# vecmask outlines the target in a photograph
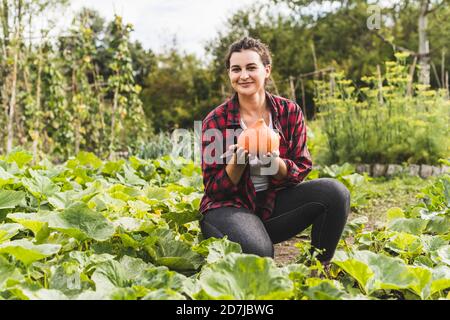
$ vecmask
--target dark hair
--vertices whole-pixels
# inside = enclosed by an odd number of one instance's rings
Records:
[[[252,50],[258,53],[264,66],[272,64],[272,60],[271,56],[270,51],[267,45],[263,43],[258,39],[251,38],[246,36],[239,40],[232,43],[228,50],[225,60],[225,64],[227,71],[230,67],[230,61],[231,55],[235,52],[240,52],[243,50]]]

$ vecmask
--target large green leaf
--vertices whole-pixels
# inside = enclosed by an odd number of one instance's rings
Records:
[[[370,270],[375,274],[369,281],[367,285],[369,292],[382,289],[406,289],[415,282],[415,277],[408,269],[405,263],[400,259],[387,256],[382,254],[378,254],[368,251],[356,251],[353,257],[356,260],[360,261],[369,266]]]
[[[409,255],[419,255],[422,251],[422,243],[419,237],[408,233],[400,232],[394,234],[389,240],[386,245],[386,247],[396,252]]]
[[[391,230],[399,232],[404,232],[416,235],[420,235],[425,229],[427,225],[428,221],[416,218],[399,218],[391,221],[388,225],[388,229]]]
[[[22,204],[25,199],[25,193],[21,191],[7,190],[0,190],[0,209],[7,209],[14,208],[19,205]]]
[[[57,253],[60,249],[62,245],[54,244],[50,244],[34,245],[31,241],[24,239],[16,240],[0,244],[0,253],[7,253],[13,255],[17,259],[28,265],[35,261],[40,260],[53,255]]]
[[[353,259],[348,259],[344,261],[333,260],[333,262],[341,268],[356,280],[366,293],[368,292],[368,284],[369,280],[374,276],[374,272],[370,269],[368,265],[361,261]]]
[[[48,289],[32,289],[25,286],[17,286],[11,290],[16,296],[22,300],[68,300],[68,297],[62,292],[58,290]]]
[[[6,171],[4,168],[0,166],[0,188],[1,188],[6,185],[12,184],[14,183],[16,179],[15,176]]]
[[[202,241],[199,245],[194,248],[195,251],[205,256],[207,256],[206,261],[210,264],[222,259],[227,255],[231,253],[243,253],[240,245],[225,238],[218,239],[213,237],[207,239]]]
[[[1,224],[0,227],[0,243],[4,242],[4,241],[8,240],[14,236],[21,230],[23,229],[23,226],[19,224],[13,223],[9,223],[7,224]]]
[[[430,270],[426,268],[413,266],[408,266],[408,270],[414,277],[414,281],[410,284],[409,288],[420,297],[424,300],[428,298],[430,294],[432,274]]]
[[[186,300],[187,298],[181,294],[171,289],[158,289],[148,293],[147,295],[142,298],[142,300]]]
[[[444,216],[435,216],[430,219],[427,226],[426,231],[430,233],[439,234],[445,234],[449,232],[450,228],[450,217]]]
[[[12,162],[16,163],[19,168],[21,168],[25,165],[31,162],[33,158],[33,155],[29,152],[22,150],[16,149],[18,150],[14,150],[7,155],[5,159],[8,163],[12,163]]]
[[[6,216],[13,221],[18,223],[25,227],[33,232],[35,236],[47,225],[48,218],[53,213],[49,212],[29,213],[24,213],[18,212],[20,213],[11,213]]]
[[[293,296],[293,284],[291,280],[284,276],[281,270],[276,267],[273,259],[249,255],[231,253],[222,260],[203,268],[200,274],[199,282],[202,290],[195,296],[200,299],[259,299],[263,300],[268,299],[287,299]]]
[[[437,250],[438,255],[441,261],[446,264],[449,265],[450,265],[450,245],[445,245],[447,246],[443,246]]]
[[[163,266],[158,266],[160,267],[155,267],[145,270],[142,275],[138,278],[136,283],[139,285],[152,290],[163,289],[167,289],[174,290],[180,293],[184,291],[187,278],[183,275],[174,271],[170,271],[167,267]]]
[[[305,284],[307,287],[303,292],[305,296],[312,300],[342,300],[345,294],[345,292],[338,288],[333,281],[326,279],[310,278],[306,280]]]
[[[105,241],[112,237],[115,231],[113,224],[108,221],[103,215],[88,208],[84,202],[75,202],[68,208],[59,214],[54,214],[49,220],[49,227],[55,229],[79,240],[82,241],[86,239],[93,239],[99,241]]]
[[[158,228],[146,239],[145,248],[152,258],[155,264],[166,266],[172,270],[196,270],[203,264],[204,260],[202,256],[192,250],[192,248],[187,244],[176,239],[174,232],[169,229]]]
[[[17,267],[12,263],[8,262],[8,260],[2,256],[0,254],[0,292],[4,290],[8,287],[10,287],[22,281],[23,280],[23,276]]]
[[[83,165],[84,166],[89,166],[93,168],[93,169],[97,169],[101,167],[103,163],[98,157],[94,154],[90,152],[86,152],[82,151],[83,152],[79,152],[76,158],[79,162],[79,164]]]
[[[32,178],[22,178],[22,183],[29,192],[35,197],[39,199],[45,199],[51,196],[60,191],[60,188],[47,177],[42,175],[31,169],[29,171]]]
[[[432,279],[431,290],[431,294],[434,294],[450,288],[450,268],[446,266],[438,266],[432,270]]]

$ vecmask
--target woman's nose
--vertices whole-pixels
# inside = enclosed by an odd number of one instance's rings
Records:
[[[242,71],[241,74],[241,79],[245,79],[248,78],[249,75],[248,75],[247,71]]]

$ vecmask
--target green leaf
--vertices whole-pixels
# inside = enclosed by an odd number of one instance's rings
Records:
[[[312,300],[342,300],[345,293],[343,291],[336,287],[332,280],[312,278],[306,280],[306,284],[307,288],[302,292]]]
[[[404,262],[400,259],[387,256],[382,254],[378,254],[368,251],[356,251],[353,258],[366,264],[374,274],[367,285],[369,293],[377,290],[386,289],[407,289],[415,281],[415,277],[407,268]]]
[[[18,223],[25,227],[33,232],[35,236],[47,225],[48,218],[51,213],[49,212],[41,212],[37,213],[11,213],[6,216],[13,221]]]
[[[4,168],[0,166],[0,188],[1,188],[6,185],[13,184],[14,184],[15,180],[16,180],[15,176],[7,172]]]
[[[438,249],[437,252],[439,257],[442,262],[448,264],[446,265],[450,265],[450,245],[446,245]]]
[[[15,162],[19,168],[23,168],[24,166],[32,161],[33,157],[33,155],[29,152],[21,150],[15,150],[11,152],[5,157],[6,162],[11,163]]]
[[[368,292],[368,281],[374,276],[374,272],[370,269],[368,265],[361,261],[353,259],[349,259],[344,261],[333,260],[333,262],[356,280],[366,293]]]
[[[425,220],[420,219],[416,218],[398,218],[396,219],[391,221],[388,225],[388,229],[393,231],[410,233],[411,234],[418,235],[422,234],[426,227],[428,222]]]
[[[146,194],[145,195],[147,198],[152,199],[158,200],[162,201],[167,200],[172,198],[170,194],[165,188],[153,187],[149,187],[145,189]]]
[[[150,268],[144,271],[141,276],[137,279],[136,283],[139,285],[152,290],[164,289],[168,289],[173,290],[179,292],[184,292],[186,282],[188,281],[186,277],[179,273],[170,270],[164,266]]]
[[[124,182],[125,183],[133,185],[139,185],[143,186],[147,185],[147,182],[139,177],[136,173],[136,172],[129,164],[125,164],[123,167],[125,177],[123,178]],[[118,177],[122,177],[118,174],[117,175]]]
[[[82,151],[83,152],[79,152],[76,158],[79,162],[79,164],[83,165],[84,166],[89,166],[93,168],[93,169],[97,169],[101,167],[103,163],[98,157],[94,154],[90,152],[86,152]]]
[[[169,229],[160,228],[152,232],[146,240],[145,243],[145,248],[152,258],[155,264],[166,266],[172,270],[197,270],[203,263],[203,257],[192,250],[190,246],[176,239],[173,231]]]
[[[23,276],[19,270],[14,264],[9,262],[5,257],[1,256],[0,257],[0,292],[22,281],[23,280]]]
[[[0,244],[0,253],[7,253],[13,255],[17,259],[28,265],[35,261],[43,259],[57,253],[60,249],[61,245],[54,244],[50,244],[34,245],[31,241],[24,239],[16,240]]]
[[[396,207],[388,209],[387,214],[386,212],[387,217],[387,221],[390,222],[393,220],[400,218],[405,218],[405,215],[403,209]]]
[[[75,202],[68,208],[59,214],[54,214],[49,220],[49,227],[64,233],[81,241],[88,239],[93,239],[99,241],[105,241],[111,238],[115,231],[114,227],[103,215],[88,208],[86,204],[82,202]]]
[[[218,239],[216,238],[212,237],[202,241],[194,250],[199,253],[207,257],[206,259],[208,264],[214,263],[222,259],[227,255],[231,253],[242,253],[241,246],[237,243],[227,240],[229,239],[223,238]]]
[[[429,221],[426,230],[427,232],[437,234],[447,234],[450,229],[450,218],[446,216],[435,216],[437,217],[432,217]]]
[[[122,168],[122,167],[125,162],[125,160],[121,159],[122,160],[114,161],[110,161],[105,163],[103,168],[102,169],[102,173],[104,173],[112,176],[119,172]]]
[[[0,243],[4,242],[4,241],[8,240],[16,235],[19,231],[23,229],[23,226],[19,224],[13,223],[9,223],[7,224],[1,224],[0,227]]]
[[[25,193],[21,191],[5,190],[0,190],[0,209],[9,209],[14,208],[19,205],[24,203],[25,198]]]
[[[23,286],[17,286],[12,290],[14,294],[23,300],[68,300],[68,297],[62,292],[58,290],[48,289],[40,289],[34,290],[30,288]]]
[[[443,290],[450,288],[450,268],[446,266],[438,266],[432,270],[431,296],[432,295]]]
[[[260,257],[253,255],[248,255],[231,253],[222,260],[210,265],[205,266],[200,273],[199,282],[202,290],[196,296],[197,298],[220,299],[244,299],[248,300],[287,299],[293,296],[293,283],[275,265],[273,259]]]
[[[39,199],[45,199],[51,196],[60,191],[60,188],[55,184],[47,177],[43,176],[31,169],[29,171],[32,177],[33,178],[22,178],[22,183],[27,190],[34,196]]]
[[[393,235],[389,240],[386,245],[386,247],[396,252],[405,254],[410,255],[419,255],[422,251],[422,243],[419,237],[413,235],[408,233],[400,232]]]
[[[173,290],[169,289],[158,289],[150,292],[141,299],[143,300],[186,300],[187,298],[179,293]]]
[[[415,293],[423,300],[427,299],[431,293],[430,289],[432,274],[430,270],[426,268],[414,266],[408,266],[408,270],[414,277],[414,281],[410,284],[409,288]]]

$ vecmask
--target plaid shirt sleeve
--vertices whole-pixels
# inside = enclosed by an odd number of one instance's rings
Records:
[[[289,153],[289,158],[282,158],[287,168],[287,177],[283,180],[272,179],[272,183],[277,187],[288,187],[293,186],[303,181],[312,169],[312,163],[311,156],[307,147],[307,130],[302,111],[300,107],[295,103],[295,113],[290,114],[288,121],[291,129],[289,143],[290,145],[288,155]]]
[[[216,201],[221,201],[234,198],[234,197],[239,191],[239,185],[241,185],[242,179],[237,186],[233,184],[225,169],[226,167],[225,159],[221,159],[222,161],[211,163],[205,162],[205,150],[214,140],[213,140],[205,135],[205,131],[209,129],[219,129],[215,132],[221,132],[223,137],[223,133],[218,126],[218,122],[225,120],[223,119],[206,118],[202,124],[202,165],[203,185],[204,183],[205,194],[212,199]],[[211,152],[211,156],[215,157],[215,151]],[[215,140],[219,137],[214,136]],[[227,150],[223,150],[224,153]],[[221,141],[222,145],[224,145]]]

